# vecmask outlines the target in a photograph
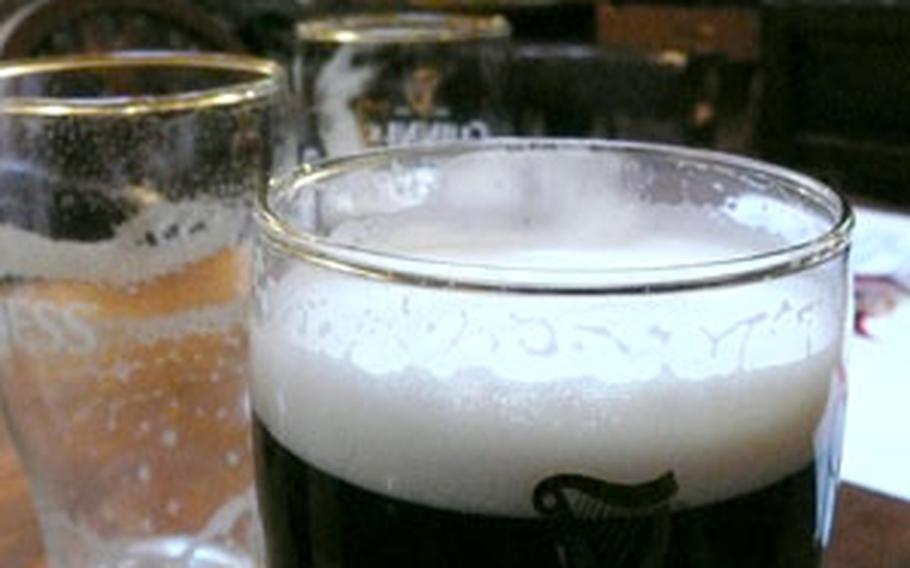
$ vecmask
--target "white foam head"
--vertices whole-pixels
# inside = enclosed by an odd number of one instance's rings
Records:
[[[49,237],[8,224],[0,224],[0,241],[4,244],[0,254],[0,280],[4,277],[92,282],[122,286],[145,281],[174,272],[185,266],[206,258],[221,249],[238,244],[248,222],[248,207],[241,202],[198,200],[175,203],[163,202],[145,207],[131,219],[119,226],[111,239],[95,242],[83,242]]]
[[[672,470],[680,484],[679,504],[696,505],[748,492],[795,472],[814,458],[816,433],[832,394],[832,377],[839,360],[844,299],[819,279],[803,275],[778,282],[646,297],[581,298],[450,291],[365,281],[310,267],[299,267],[259,297],[261,313],[252,326],[253,398],[257,415],[283,444],[307,462],[364,488],[440,507],[515,516],[532,514],[530,497],[537,482],[557,473],[581,473],[620,483],[642,483]]]
[[[10,333],[15,340],[8,347],[32,353],[64,351],[75,354],[93,353],[99,345],[141,341],[151,343],[188,334],[220,332],[243,325],[247,294],[244,287],[248,268],[245,233],[248,229],[248,208],[241,202],[197,200],[184,202],[150,204],[116,230],[112,238],[95,242],[56,239],[7,224],[0,224],[0,281],[8,278],[26,283],[8,295],[6,302],[9,330],[0,325],[0,344],[5,343],[3,333]],[[141,285],[161,281],[205,260],[217,258],[218,253],[225,253],[200,281],[200,276],[173,281],[172,286],[196,285],[201,292],[178,310],[146,311],[107,313],[105,303],[122,301],[124,293],[134,299],[136,307],[150,304]],[[76,284],[65,304],[56,303],[40,293],[33,294],[29,285],[36,281],[41,285],[49,282],[65,286]],[[27,330],[59,328],[61,332],[53,331],[54,341],[29,336]],[[75,334],[62,332],[65,327],[58,318],[80,331]],[[208,286],[216,286],[220,295],[208,297]],[[152,285],[147,293],[160,294],[162,289]],[[182,294],[184,301],[193,295]]]

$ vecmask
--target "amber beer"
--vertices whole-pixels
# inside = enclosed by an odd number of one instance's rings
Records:
[[[254,305],[250,341],[257,482],[270,566],[635,567],[819,567],[830,529],[838,469],[844,394],[840,362],[848,299],[844,258],[850,212],[837,195],[816,182],[763,164],[715,154],[654,146],[546,140],[495,140],[484,143],[404,149],[334,162],[331,170],[303,174],[260,202]],[[761,173],[766,186],[746,183]]]
[[[508,133],[509,119],[503,99],[509,25],[503,18],[423,13],[398,13],[379,15],[364,14],[306,20],[296,30],[297,49],[293,78],[303,121],[300,126],[304,157],[335,156],[377,147],[414,144],[421,142],[480,138]]]
[[[247,496],[252,468],[248,440],[249,418],[243,403],[247,395],[246,344],[243,322],[249,252],[244,248],[225,248],[199,258],[171,258],[162,272],[145,273],[127,258],[120,259],[124,271],[103,272],[104,245],[93,251],[71,247],[69,258],[55,257],[58,267],[49,270],[68,277],[10,284],[3,288],[11,353],[8,359],[7,399],[17,406],[17,426],[28,431],[30,462],[42,464],[41,478],[45,486],[85,485],[90,478],[99,489],[55,493],[47,501],[88,523],[58,518],[45,524],[46,536],[54,543],[66,542],[72,532],[101,535],[123,530],[145,535],[156,530],[172,536],[157,543],[160,549],[181,549],[193,540],[176,536],[188,526],[210,526],[210,534],[241,543],[257,521],[252,500]],[[50,417],[67,421],[67,428],[53,437],[42,434]],[[133,556],[150,555],[158,561],[167,553],[146,544],[128,552]],[[91,279],[79,275],[81,264],[94,261],[99,272]],[[227,500],[238,513],[232,518],[213,519]],[[16,231],[0,231],[9,243],[22,244]],[[243,566],[251,562],[240,550],[231,561]],[[54,399],[56,416],[47,411],[46,398]],[[213,490],[199,491],[202,479],[212,484]],[[50,246],[64,254],[67,246],[58,243]],[[70,559],[76,566],[94,557]],[[158,517],[144,511],[161,511]]]

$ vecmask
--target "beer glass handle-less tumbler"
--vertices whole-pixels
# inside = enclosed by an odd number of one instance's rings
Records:
[[[536,139],[497,140],[393,149],[312,165],[260,196],[250,339],[251,377],[258,490],[271,566],[547,567],[818,567],[828,538],[837,483],[845,389],[840,356],[851,302],[846,254],[852,218],[848,205],[829,188],[798,174],[747,159],[687,149],[625,143]]]
[[[387,14],[353,14],[304,20],[296,28],[292,73],[296,101],[300,108],[302,152],[305,159],[356,153],[371,148],[460,139],[474,139],[511,133],[510,107],[507,99],[510,26],[504,18],[496,16],[403,12]]]
[[[247,291],[249,208],[253,193],[292,159],[294,145],[286,131],[288,100],[283,70],[268,61],[238,56],[166,53],[121,53],[5,63],[0,73],[0,401],[27,472],[50,567],[246,566],[258,563],[260,537],[251,486],[244,319]]]

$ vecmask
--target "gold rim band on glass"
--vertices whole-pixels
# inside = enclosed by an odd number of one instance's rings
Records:
[[[467,42],[484,40],[507,39],[511,36],[511,28],[507,20],[500,15],[482,16],[425,12],[401,12],[389,14],[357,14],[306,20],[297,25],[296,35],[298,42],[315,42],[345,44],[403,44]]]
[[[0,96],[0,115],[71,116],[88,115],[111,116],[174,112],[231,105],[267,97],[282,90],[284,81],[284,70],[279,64],[265,59],[242,55],[211,53],[172,52],[115,52],[109,53],[13,60],[0,63],[0,93],[4,82],[36,75],[97,70],[157,68],[194,69],[248,73],[252,78],[232,82],[220,87],[157,95],[80,97],[29,96]]]

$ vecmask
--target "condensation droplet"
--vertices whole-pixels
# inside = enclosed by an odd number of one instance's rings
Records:
[[[122,383],[127,382],[130,378],[134,368],[127,362],[123,361],[119,361],[110,369],[110,374],[117,380]]]
[[[138,467],[137,474],[137,478],[141,481],[146,483],[150,481],[151,477],[151,472],[150,468],[146,463]]]
[[[161,437],[161,441],[165,446],[170,447],[174,447],[177,443],[178,437],[176,431],[172,430],[167,430],[162,433]]]
[[[225,460],[228,466],[232,467],[236,467],[239,465],[240,459],[239,455],[235,452],[231,451],[225,455]]]
[[[170,499],[166,506],[166,512],[172,516],[176,516],[179,512],[181,507],[179,502],[174,499]]]

